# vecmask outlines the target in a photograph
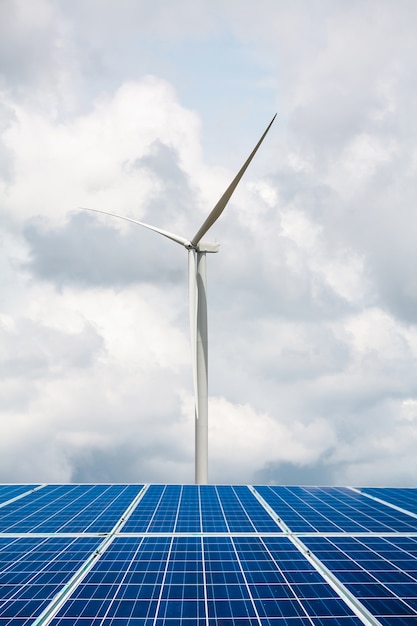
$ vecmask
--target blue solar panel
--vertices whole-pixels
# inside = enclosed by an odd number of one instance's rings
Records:
[[[128,505],[139,492],[143,485],[49,485],[22,498],[0,508],[0,532],[13,532],[17,533],[28,532],[109,532],[120,517]]]
[[[230,532],[249,532],[253,531],[262,532],[277,532],[280,530],[276,523],[250,491],[244,486],[218,486],[217,488]]]
[[[261,486],[256,488],[265,500],[292,530],[296,532],[347,532],[351,533],[364,532],[417,532],[417,519],[364,496],[357,492],[346,488],[298,487],[269,487]]]
[[[39,486],[37,485],[20,484],[22,485],[0,485],[0,508],[5,503],[12,499],[17,498],[26,494]]]
[[[53,624],[61,626],[69,622],[79,625],[94,615],[110,620],[124,620],[125,624],[136,623],[137,619],[156,620],[160,623],[171,624],[177,623],[188,624],[202,623],[219,624],[225,623],[254,624],[273,618],[275,623],[284,625],[286,619],[296,620],[294,624],[313,623],[307,618],[322,619],[332,614],[336,617],[346,619],[346,624],[361,624],[349,608],[294,547],[283,537],[267,545],[256,537],[249,539],[225,537],[169,537],[122,538],[118,537],[60,611]],[[309,584],[293,584],[286,579],[286,573],[301,568],[310,579]],[[282,552],[286,558],[279,560]],[[275,573],[275,581],[270,580]]]
[[[329,538],[319,537],[305,538],[305,543],[346,586],[383,624],[391,624],[394,617],[410,620],[403,623],[417,623],[417,538],[367,537],[356,538],[335,537]]]
[[[162,485],[21,485],[0,487],[4,499],[0,511],[0,625],[37,626],[59,625],[156,626],[220,626],[356,626],[360,624],[404,626],[417,623],[417,543],[416,518],[406,510],[414,505],[412,490],[366,490],[366,494],[343,488]]]
[[[201,530],[202,508],[202,504],[200,501],[198,489],[194,486],[188,485],[184,485],[181,490],[175,522],[174,526],[175,532],[198,532]]]
[[[366,488],[360,490],[364,493],[382,499],[386,502],[395,506],[397,506],[417,515],[417,489],[405,488]]]
[[[101,540],[97,538],[67,538],[57,537],[40,539],[31,537],[17,538],[8,538],[0,537],[0,624],[29,624],[50,602],[58,590],[69,580],[72,575],[98,546]]]
[[[280,529],[247,487],[217,486],[206,485],[202,486],[190,485],[151,485],[146,492],[140,503],[125,525],[122,531],[139,533],[148,532],[251,532],[255,531],[270,532],[279,532]]]

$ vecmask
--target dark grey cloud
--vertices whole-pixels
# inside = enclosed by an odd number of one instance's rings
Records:
[[[193,225],[196,219],[195,214],[195,207],[198,200],[197,190],[193,188],[192,183],[180,165],[178,152],[172,147],[156,139],[151,145],[145,156],[139,158],[129,166],[130,172],[134,174],[135,170],[143,171],[155,179],[155,188],[153,194],[146,207],[146,220],[153,225],[161,227],[171,232],[175,232],[175,228],[180,228],[182,232],[175,233],[190,238],[194,233],[193,228],[197,229],[198,225]]]
[[[268,320],[277,319],[305,322],[324,322],[334,319],[339,319],[354,310],[355,306],[337,293],[311,265],[307,254],[282,233],[279,216],[279,207],[275,207],[274,214],[263,215],[265,234],[261,235],[250,230],[236,220],[236,213],[232,216],[225,216],[223,222],[217,226],[216,231],[221,242],[219,254],[209,259],[210,296],[213,315],[218,317],[221,324],[221,316],[226,315],[235,318],[238,324],[250,323],[250,319],[257,318]],[[246,330],[242,326],[242,334]]]
[[[71,482],[171,482],[170,475],[170,467],[175,465],[187,467],[190,477],[192,472],[193,458],[183,449],[173,447],[168,441],[160,441],[157,446],[151,447],[139,439],[135,442],[125,442],[121,444],[112,445],[107,449],[103,450],[92,446],[87,449],[74,449],[69,454],[71,469]],[[178,482],[178,478],[171,481]]]
[[[53,328],[30,319],[16,319],[11,329],[6,326],[0,326],[0,339],[2,346],[2,351],[0,355],[0,376],[3,381],[16,378],[37,379],[46,376],[60,376],[63,372],[73,369],[86,369],[91,366],[104,347],[102,338],[94,327],[89,324],[85,324],[83,329],[78,332],[67,332]]]
[[[128,480],[134,482],[158,480],[169,481],[169,476],[176,476],[179,481],[190,481],[193,474],[192,442],[193,438],[192,420],[183,419],[178,392],[184,385],[182,370],[174,372],[151,363],[140,369],[135,363],[131,366],[117,362],[112,354],[95,352],[96,361],[89,366],[59,368],[59,359],[53,359],[52,365],[34,380],[19,369],[15,373],[17,384],[3,375],[0,391],[2,434],[0,462],[0,481],[45,481],[48,476],[51,480],[110,481]],[[72,340],[82,342],[82,336],[74,335]],[[140,354],[141,345],[135,347]]]
[[[417,261],[417,250],[414,233],[415,211],[415,194],[414,183],[409,180],[409,176],[403,177],[401,173],[410,166],[403,162],[407,154],[403,154],[394,158],[373,177],[363,191],[359,189],[349,201],[335,202],[332,210],[323,205],[321,219],[325,227],[323,234],[326,247],[331,249],[338,245],[363,259],[363,276],[368,281],[367,300],[365,304],[379,306],[405,322],[411,324],[416,324],[417,290],[414,268]],[[414,158],[409,152],[409,162]]]
[[[115,227],[105,224],[98,218],[85,212],[71,214],[63,227],[51,227],[43,220],[34,218],[27,223],[24,230],[24,235],[29,247],[29,260],[22,267],[38,278],[49,281],[61,289],[67,285],[78,285],[85,288],[94,287],[112,287],[116,289],[142,282],[175,284],[185,278],[186,266],[185,252],[167,240],[160,241],[161,237],[138,226],[132,225],[127,232],[122,233]],[[115,218],[108,217],[109,222]]]
[[[314,486],[333,485],[344,486],[349,485],[358,487],[375,486],[396,487],[394,486],[415,487],[415,479],[412,471],[406,467],[407,461],[403,465],[394,455],[390,460],[386,459],[385,463],[389,462],[399,466],[399,471],[392,475],[385,468],[379,467],[380,475],[376,472],[373,476],[360,462],[356,463],[352,460],[340,462],[334,462],[329,459],[320,459],[317,463],[301,465],[286,462],[269,464],[257,472],[253,478],[254,484],[287,485],[285,486],[297,485]],[[376,454],[367,460],[369,464],[373,464],[378,467],[381,459]],[[349,466],[353,467],[357,466],[358,471],[354,481],[350,480]]]
[[[301,465],[289,462],[274,463],[270,463],[263,468],[256,472],[253,478],[254,484],[287,485],[304,485],[308,486],[313,485],[333,485],[338,484],[338,480],[339,466],[328,463],[325,459],[321,459],[317,462],[311,464]]]

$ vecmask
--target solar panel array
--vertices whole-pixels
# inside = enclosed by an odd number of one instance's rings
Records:
[[[327,487],[225,486],[96,484],[0,485],[0,625],[107,626],[261,626],[355,626],[359,624],[401,626],[417,624],[417,489],[362,489]]]

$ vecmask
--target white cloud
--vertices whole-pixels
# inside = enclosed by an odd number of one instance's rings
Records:
[[[389,142],[385,139],[375,137],[362,133],[352,138],[340,155],[332,164],[325,179],[326,183],[331,186],[334,190],[348,201],[354,201],[356,196],[363,191],[364,187],[372,182],[372,178],[377,174],[379,169],[393,159],[396,151],[396,148],[392,141]]]
[[[112,97],[101,99],[94,104],[92,113],[61,123],[26,106],[7,104],[13,111],[13,119],[3,134],[4,144],[13,158],[13,180],[4,186],[2,203],[16,218],[25,219],[34,215],[42,215],[54,220],[63,220],[68,212],[80,206],[89,206],[121,212],[140,214],[140,209],[155,192],[156,181],[135,164],[148,152],[153,142],[159,140],[174,148],[185,167],[196,160],[198,149],[194,137],[197,130],[195,116],[181,107],[176,101],[172,88],[164,81],[149,77],[140,82],[123,84]]]
[[[235,405],[222,398],[211,398],[209,405],[209,410],[211,417],[209,432],[210,442],[209,450],[210,460],[210,480],[217,483],[230,482],[253,482],[256,471],[261,467],[271,462],[282,462],[291,461],[302,465],[314,462],[333,445],[335,440],[331,425],[323,420],[316,419],[309,423],[303,423],[297,420],[282,424],[266,413],[259,413],[247,405]]]

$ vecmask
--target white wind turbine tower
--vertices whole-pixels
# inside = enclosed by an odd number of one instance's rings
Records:
[[[105,211],[94,209],[85,209],[92,211],[109,215],[129,221],[154,231],[184,246],[188,251],[189,291],[189,304],[192,358],[195,404],[195,484],[207,484],[208,480],[208,369],[207,326],[206,271],[206,254],[218,252],[219,244],[201,240],[205,234],[221,215],[246,170],[264,139],[275,119],[275,115],[264,132],[246,161],[197,232],[190,240],[148,224],[130,218]]]

